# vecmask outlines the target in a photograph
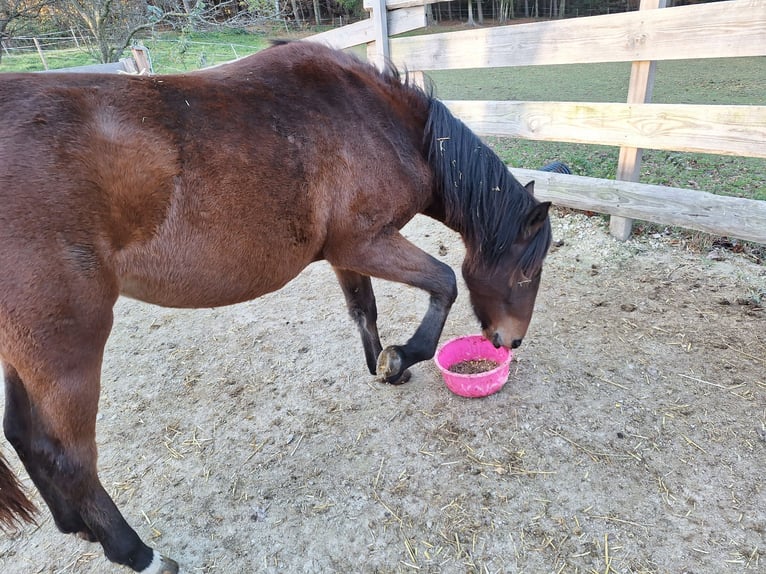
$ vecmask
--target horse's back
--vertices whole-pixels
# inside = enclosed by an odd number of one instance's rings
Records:
[[[46,259],[59,258],[87,271],[109,271],[122,293],[159,304],[175,306],[212,306],[245,300],[281,287],[308,263],[327,256],[327,247],[354,241],[384,225],[401,226],[427,203],[429,191],[428,171],[419,148],[428,100],[418,92],[403,90],[395,78],[378,74],[352,57],[317,46],[297,43],[272,48],[238,62],[191,74],[145,77],[74,74],[0,76],[0,113],[10,120],[0,123],[0,237],[6,262],[20,252],[22,243]]]

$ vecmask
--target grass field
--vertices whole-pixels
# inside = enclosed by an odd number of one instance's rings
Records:
[[[630,63],[603,64],[464,70],[429,72],[438,96],[444,99],[599,101],[626,101]],[[665,61],[658,63],[653,101],[663,103],[766,105],[763,88],[766,84],[766,57],[711,60],[683,61]],[[645,150],[641,178],[641,182],[700,189],[718,194],[766,200],[766,160],[760,159],[653,150]],[[285,30],[275,30],[271,33],[218,32],[214,33],[159,33],[143,39],[150,52],[155,73],[169,73],[187,71],[237,58],[263,49],[272,37],[286,37]],[[605,178],[615,177],[618,151],[615,147],[490,138],[489,143],[508,164],[518,167],[536,168],[555,160],[565,161],[576,174]],[[95,63],[85,51],[72,49],[45,53],[51,68]],[[42,65],[36,52],[18,56],[3,56],[0,71],[40,70]]]

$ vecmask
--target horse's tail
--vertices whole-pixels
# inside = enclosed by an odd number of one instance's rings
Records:
[[[33,503],[29,500],[22,490],[18,480],[9,467],[1,452],[0,453],[0,526],[10,528],[23,522],[35,523],[34,514],[37,510]]]

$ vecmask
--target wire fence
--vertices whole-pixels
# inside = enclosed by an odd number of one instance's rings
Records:
[[[5,55],[12,55],[18,53],[37,51],[38,48],[44,50],[55,50],[86,47],[92,45],[92,37],[72,28],[67,31],[57,31],[44,34],[37,34],[34,36],[15,36],[0,40],[0,47]]]
[[[182,33],[171,30],[153,29],[135,39],[133,43],[144,44],[151,52],[155,72],[166,73],[185,71],[239,58],[261,49],[266,43],[268,38],[291,37],[310,32],[310,28],[300,27],[291,22],[282,22],[261,33],[236,31],[224,27],[218,31]],[[98,63],[98,42],[94,36],[82,29],[73,28],[30,36],[13,36],[0,39],[0,69],[33,71],[86,65]],[[330,28],[349,23],[349,18],[336,18],[322,23],[322,28]]]
[[[15,36],[0,39],[0,54],[3,58],[0,63],[11,64],[22,69],[33,70],[53,69],[63,67],[91,63],[95,63],[95,59],[92,55],[94,42],[94,37],[72,28],[68,30],[62,30],[30,36]]]

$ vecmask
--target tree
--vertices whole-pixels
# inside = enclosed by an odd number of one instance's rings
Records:
[[[39,16],[43,8],[52,3],[52,0],[0,0],[0,41],[6,40],[16,35],[19,29]],[[2,50],[0,50],[0,60],[2,57]]]
[[[94,55],[103,63],[116,61],[138,32],[154,25],[162,19],[162,15],[152,11],[145,0],[58,0],[57,5],[62,17],[68,25],[83,28],[89,31],[96,43]]]
[[[97,43],[93,55],[103,63],[117,61],[125,49],[129,46],[136,34],[144,30],[163,24],[180,27],[192,24],[214,22],[221,14],[225,14],[231,21],[236,20],[239,14],[240,4],[239,0],[225,0],[206,6],[204,0],[53,0],[57,14],[64,24],[88,30]]]

